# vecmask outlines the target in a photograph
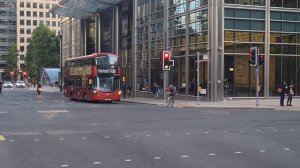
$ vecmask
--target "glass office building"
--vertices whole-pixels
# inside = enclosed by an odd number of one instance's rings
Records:
[[[6,58],[9,52],[10,45],[13,43],[16,43],[16,0],[0,0],[0,80],[5,80],[9,79],[9,73],[6,73]]]
[[[66,0],[53,8],[51,12],[70,17],[80,19],[81,25],[80,37],[81,41],[82,55],[94,52],[112,52],[120,55],[122,68],[122,80],[133,85],[137,96],[152,96],[152,89],[155,84],[162,88],[171,83],[177,87],[179,97],[186,99],[193,99],[197,94],[197,89],[199,85],[206,90],[206,94],[202,95],[204,100],[215,101],[221,100],[223,96],[223,79],[228,79],[230,86],[230,96],[237,97],[255,97],[258,88],[261,97],[276,96],[275,89],[283,80],[295,82],[297,95],[299,94],[300,84],[300,44],[300,1],[290,0],[166,0],[124,0],[116,1],[110,5],[106,3],[83,4],[79,5],[73,4],[74,8],[62,8],[62,6],[73,5]],[[260,55],[264,60],[264,64],[259,65],[259,72],[253,67],[249,65],[249,51],[250,47],[257,47]],[[168,72],[162,71],[162,52],[165,50],[171,51],[174,64]],[[79,56],[66,52],[66,57]],[[256,84],[256,74],[259,74],[259,85]],[[199,62],[195,53],[199,53]]]

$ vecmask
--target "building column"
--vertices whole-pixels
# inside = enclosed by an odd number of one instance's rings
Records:
[[[95,48],[95,52],[101,52],[101,15],[99,11],[95,16],[95,32],[96,30],[95,34],[96,32]]]
[[[222,12],[224,7],[224,3],[223,0],[220,4],[219,0],[211,0],[209,1],[208,2],[208,25],[209,23],[208,30],[209,37],[208,44],[208,87],[207,85],[208,91],[208,100],[212,102],[220,101],[223,97],[223,88],[224,68],[224,63],[223,44],[223,38],[222,38],[224,30],[223,29],[223,20]]]
[[[132,61],[132,68],[133,82],[134,96],[138,95],[137,94],[137,65],[136,48],[136,32],[137,22],[136,24],[137,16],[137,8],[138,0],[134,0],[132,1],[133,5],[133,18],[132,35]]]
[[[270,0],[266,0],[266,4],[265,17],[266,15],[265,24],[265,50],[264,71],[264,96],[265,98],[269,98],[270,94],[269,92],[270,86],[269,76],[270,72]]]
[[[116,3],[116,5],[113,5],[113,15],[112,28],[113,32],[112,37],[112,49],[113,53],[117,54],[118,56],[119,54],[119,41],[120,37],[119,28],[119,7]]]

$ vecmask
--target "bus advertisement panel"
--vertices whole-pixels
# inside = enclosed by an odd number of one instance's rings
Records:
[[[65,70],[64,79],[65,83],[64,88],[64,95],[72,99],[84,101],[106,101],[104,102],[120,101],[121,94],[120,85],[120,69],[118,63],[118,56],[113,54],[107,53],[95,53],[90,55],[72,58],[65,60]]]

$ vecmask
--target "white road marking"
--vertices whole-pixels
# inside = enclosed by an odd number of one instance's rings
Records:
[[[277,132],[277,129],[273,129],[274,132]]]
[[[125,162],[131,162],[133,160],[129,159],[126,159]]]
[[[0,113],[1,114],[7,114],[9,112],[3,111],[1,112]]]
[[[16,141],[12,139],[8,141],[13,142]]]
[[[85,137],[81,138],[84,140],[87,140],[87,138]]]
[[[94,165],[98,165],[102,163],[100,162],[93,162]]]
[[[284,148],[285,151],[290,151],[290,149],[288,148]]]
[[[261,153],[265,153],[267,151],[263,150],[258,151]]]
[[[34,139],[35,142],[39,142],[41,140],[37,139]]]
[[[183,155],[180,157],[185,158],[189,158],[189,155]]]
[[[65,110],[39,110],[36,112],[41,113],[66,113],[70,111]]]
[[[225,133],[229,132],[225,130],[226,131],[222,131]]]
[[[155,160],[160,160],[162,158],[160,157],[154,157]]]
[[[145,136],[149,137],[152,135],[148,134]]]
[[[68,167],[70,165],[64,164],[62,165],[60,166],[62,167]]]
[[[289,129],[289,131],[294,131],[294,129]]]
[[[186,133],[186,135],[190,135],[192,133]]]
[[[210,153],[209,156],[216,156],[216,154],[214,153]]]
[[[110,138],[110,136],[106,136],[103,138],[108,139]]]
[[[240,133],[244,133],[246,131],[239,131]]]
[[[235,152],[235,154],[241,154],[243,152]]]
[[[260,132],[262,131],[259,129],[255,131]]]
[[[210,133],[206,131],[207,132],[203,132],[206,134]]]
[[[130,135],[126,135],[126,138],[130,138],[132,136]]]
[[[172,134],[168,133],[165,135],[169,136]]]
[[[60,141],[63,141],[65,139],[63,138],[59,138]]]

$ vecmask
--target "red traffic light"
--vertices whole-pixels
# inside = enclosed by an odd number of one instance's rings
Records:
[[[170,51],[164,51],[163,53],[163,57],[164,61],[170,61]]]
[[[23,70],[22,75],[25,79],[27,77],[27,73],[28,72],[24,71]]]
[[[171,55],[171,52],[169,51],[163,51],[162,57],[163,55],[162,62],[162,69],[165,70],[170,70],[170,65],[169,65],[171,58],[170,59]]]

